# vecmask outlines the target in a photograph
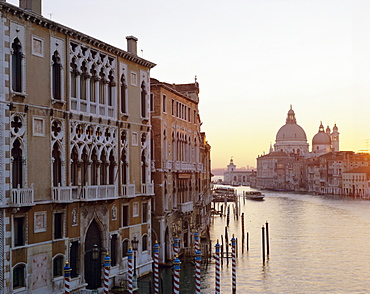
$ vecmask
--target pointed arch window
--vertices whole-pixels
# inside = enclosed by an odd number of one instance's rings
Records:
[[[105,104],[105,83],[104,78],[105,80],[105,75],[102,70],[100,73],[99,88],[99,103],[101,104]]]
[[[126,88],[127,88],[126,83],[125,76],[123,73],[121,76],[121,81],[120,79],[121,85],[121,112],[123,113],[127,113],[127,105]]]
[[[13,142],[13,147],[11,151],[12,161],[12,187],[15,188],[22,188],[23,186],[23,180],[22,159],[22,152],[21,145],[19,141],[20,140],[15,140],[14,144]]]
[[[113,151],[112,151],[109,157],[109,185],[113,185],[114,184],[114,180],[115,176],[114,178],[115,164],[115,160],[113,155]]]
[[[147,117],[146,100],[146,96],[147,92],[146,91],[146,87],[144,82],[142,82],[141,87],[141,116],[142,118],[146,118]]]
[[[71,67],[71,84],[70,89],[71,97],[76,98],[77,96],[77,67],[75,59],[73,59],[70,65]]]
[[[87,72],[86,63],[85,60],[82,64],[81,68],[80,85],[80,99],[86,100],[86,88]]]
[[[23,76],[22,67],[22,60],[23,56],[22,51],[22,46],[20,40],[17,38],[13,41],[12,46],[12,87],[13,91],[20,93],[22,92],[22,74]]]
[[[53,186],[56,187],[62,182],[61,174],[62,166],[62,162],[60,154],[60,151],[57,143],[55,143],[53,147],[52,153],[53,165]]]
[[[114,78],[112,71],[110,71],[108,78],[109,79],[108,88],[108,106],[113,106],[114,93],[114,89],[115,85]]]
[[[96,149],[94,149],[91,158],[92,162],[91,167],[91,185],[96,185],[99,183],[97,182],[98,176],[98,158],[97,156]]]
[[[77,186],[78,184],[78,153],[76,149],[77,148],[73,148],[71,156],[71,182],[73,186]]]
[[[61,100],[61,86],[62,82],[61,80],[62,76],[61,74],[62,68],[60,56],[58,52],[59,51],[55,51],[52,57],[52,89],[53,99],[60,100]]]
[[[92,102],[96,102],[96,84],[97,80],[95,66],[93,65],[90,72],[91,76],[90,81],[90,101]]]
[[[106,155],[104,150],[101,156],[101,160],[100,175],[100,185],[106,185],[107,183],[107,163],[106,165],[107,160]]]
[[[126,152],[124,149],[122,152],[122,184],[125,185],[127,184],[127,159]]]

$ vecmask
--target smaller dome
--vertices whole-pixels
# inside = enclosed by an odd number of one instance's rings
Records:
[[[331,144],[331,140],[330,136],[326,133],[324,132],[319,132],[313,137],[312,142],[313,145],[329,145]]]

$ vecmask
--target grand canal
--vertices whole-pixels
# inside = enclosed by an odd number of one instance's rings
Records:
[[[237,293],[370,293],[370,201],[359,200],[337,196],[325,196],[265,191],[265,201],[257,201],[240,199],[240,213],[244,212],[245,220],[245,232],[249,232],[250,239],[249,250],[242,253],[241,242],[241,218],[235,220],[231,212],[229,228],[230,234],[235,234],[239,241],[239,249],[237,263]],[[215,270],[213,262],[202,274],[202,293],[214,293],[215,285]],[[267,220],[269,224],[270,253],[263,266],[261,250],[261,228]],[[226,217],[214,216],[211,230],[212,246],[224,233],[226,222]],[[231,293],[231,260],[227,266],[225,259],[221,271],[221,293]],[[189,289],[189,280],[181,286],[181,293],[192,293]],[[239,196],[243,190],[248,190],[248,187],[237,187]]]

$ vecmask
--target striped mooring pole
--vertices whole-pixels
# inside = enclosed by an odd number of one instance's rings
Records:
[[[200,233],[196,232],[194,234],[194,241],[195,253],[200,249],[199,246],[199,234]]]
[[[195,294],[201,294],[200,286],[201,276],[201,251],[199,250],[197,250],[195,259],[196,265],[195,263],[196,268],[195,275]]]
[[[131,248],[132,247],[130,247],[127,253],[128,257],[128,292],[131,294],[133,294],[133,252]]]
[[[176,258],[179,254],[179,241],[178,237],[175,237],[174,240],[174,246],[173,244],[174,248],[174,259],[176,259]]]
[[[157,241],[156,240],[154,247],[153,245],[154,257],[154,294],[159,294],[159,249],[160,247]]]
[[[69,263],[70,262],[66,261],[66,264],[64,268],[65,287],[65,289],[64,293],[66,294],[70,294],[70,283],[71,269],[69,265]]]
[[[111,260],[107,252],[105,257],[104,260],[104,294],[109,294],[109,276],[110,270]]]
[[[174,275],[173,280],[173,294],[179,294],[180,286],[180,275],[181,263],[177,256],[176,255],[174,262],[173,261],[174,267],[174,272],[173,270]]]
[[[215,268],[215,276],[216,274],[215,283],[215,294],[220,294],[220,245],[217,239],[217,242],[215,246],[215,263],[216,261]]]
[[[231,238],[232,248],[232,293],[235,294],[236,292],[236,240],[233,234],[232,240]]]

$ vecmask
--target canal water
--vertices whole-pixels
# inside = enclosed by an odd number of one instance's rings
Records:
[[[229,240],[233,233],[239,242],[237,265],[237,293],[370,293],[370,201],[357,200],[340,196],[327,196],[265,191],[265,201],[244,200],[240,197],[240,214],[244,211],[245,225],[245,232],[249,232],[249,252],[244,243],[244,253],[242,253],[242,233],[241,216],[237,221],[233,215],[233,204],[229,203],[231,212],[229,228]],[[215,266],[213,262],[202,273],[202,293],[215,293]],[[228,265],[225,258],[221,272],[221,293],[232,293],[232,277],[231,258]],[[215,241],[225,235],[226,217],[214,216],[211,233],[213,252]],[[269,235],[270,253],[263,265],[262,258],[262,227],[267,221],[269,225]],[[180,293],[194,293],[192,282],[192,273],[183,273]],[[243,190],[251,190],[247,187],[237,187],[238,194],[242,195]]]

